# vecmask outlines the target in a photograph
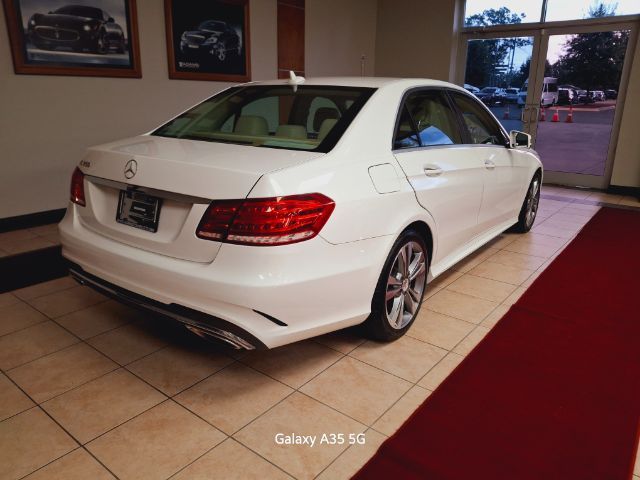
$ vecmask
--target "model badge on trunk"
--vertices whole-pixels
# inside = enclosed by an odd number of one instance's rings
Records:
[[[137,171],[137,163],[134,159],[130,159],[125,166],[124,174],[127,179],[131,179],[132,178],[136,175]]]

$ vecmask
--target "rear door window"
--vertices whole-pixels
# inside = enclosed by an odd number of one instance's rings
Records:
[[[451,108],[447,99],[442,91],[435,89],[427,89],[410,93],[406,98],[400,113],[394,144],[394,148],[410,148],[420,146],[432,146],[460,144],[462,140],[455,114]]]

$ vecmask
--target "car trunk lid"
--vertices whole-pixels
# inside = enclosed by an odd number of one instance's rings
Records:
[[[103,235],[132,246],[176,258],[207,263],[213,261],[220,246],[218,242],[196,238],[195,234],[199,221],[211,200],[245,198],[263,174],[293,166],[323,155],[317,153],[168,138],[145,135],[90,148],[80,165],[85,177],[87,206],[78,210],[83,225]],[[128,209],[139,209],[142,213],[134,219],[147,229],[137,228],[126,223],[133,221]],[[155,211],[157,231],[145,223],[147,218],[153,217]]]

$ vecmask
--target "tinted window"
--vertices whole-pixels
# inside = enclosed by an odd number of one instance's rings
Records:
[[[152,134],[160,136],[265,147],[328,152],[335,145],[356,115],[375,90],[370,88],[327,86],[299,86],[295,92],[289,85],[253,85],[242,87],[236,87],[222,92],[188,111],[156,130]],[[315,109],[311,123],[313,130],[309,130],[312,105]],[[339,108],[339,113],[331,107],[318,107],[326,104]]]
[[[102,19],[102,11],[97,8],[86,6],[67,6],[59,8],[54,12],[57,14],[70,15],[90,18],[97,19]]]
[[[445,96],[437,90],[425,90],[412,93],[406,98],[399,122],[394,148],[408,148],[418,146],[431,146],[456,144],[461,143],[461,139],[456,122],[455,116],[449,105]]]
[[[485,109],[483,106],[469,96],[457,93],[452,93],[451,95],[455,103],[462,115],[464,122],[473,144],[486,144],[505,145],[505,140],[502,131],[498,124]]]

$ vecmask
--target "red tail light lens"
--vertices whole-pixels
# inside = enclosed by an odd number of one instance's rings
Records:
[[[75,203],[82,206],[86,205],[85,199],[84,188],[84,175],[82,171],[77,167],[74,171],[71,179],[70,194],[70,200]]]
[[[334,210],[335,204],[330,198],[318,193],[271,198],[217,201],[212,202],[205,213],[198,227],[196,234],[199,238],[237,244],[265,246],[291,244],[312,238],[318,234]]]

